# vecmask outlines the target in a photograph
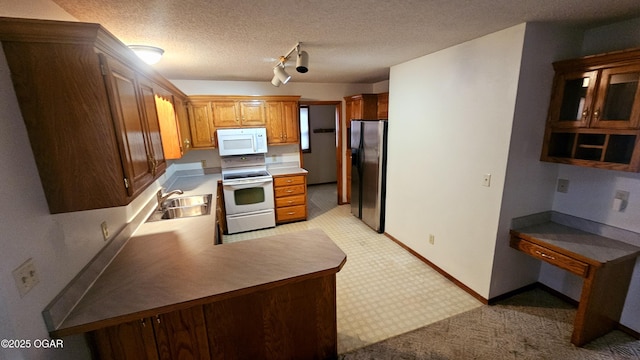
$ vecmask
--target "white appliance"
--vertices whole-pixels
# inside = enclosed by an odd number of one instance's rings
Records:
[[[271,227],[275,227],[274,195],[273,190],[273,178],[266,170],[265,154],[250,154],[248,155],[227,156],[221,158],[221,167],[223,191],[226,211],[227,228],[229,234]]]
[[[216,129],[217,133],[219,152],[219,156],[225,156],[267,153],[267,141],[266,128],[235,128],[233,129]]]

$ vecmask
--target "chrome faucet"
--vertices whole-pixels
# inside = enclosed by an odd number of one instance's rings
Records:
[[[169,192],[163,195],[162,193],[162,189],[159,189],[157,193],[157,201],[158,203],[157,210],[162,210],[162,205],[165,200],[171,196],[176,194],[180,195],[183,194],[183,191],[178,189]]]

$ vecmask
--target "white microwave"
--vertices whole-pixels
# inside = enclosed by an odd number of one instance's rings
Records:
[[[216,129],[217,133],[219,152],[219,156],[241,155],[267,153],[267,141],[266,128],[236,128],[234,129]]]

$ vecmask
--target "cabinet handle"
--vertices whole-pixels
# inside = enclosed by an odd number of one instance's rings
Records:
[[[292,180],[291,179],[287,179],[287,183],[292,183]]]
[[[582,117],[583,119],[588,117],[589,113],[589,109],[587,108],[585,108],[582,113]]]
[[[288,193],[292,193],[294,191],[292,190],[287,190],[286,192]]]
[[[291,204],[294,202],[291,200],[290,200],[286,203]]]
[[[549,258],[547,259],[555,260],[555,257],[551,256],[539,251],[536,251],[534,252],[544,258]]]
[[[158,315],[156,315],[156,320],[159,325],[161,322],[161,321]]]
[[[598,108],[596,111],[594,111],[593,115],[595,119],[598,119],[600,114],[600,112]]]
[[[142,319],[140,320],[143,327],[146,327],[146,323],[145,319]]]
[[[296,213],[294,212],[289,212],[286,214],[290,215],[294,215]]]

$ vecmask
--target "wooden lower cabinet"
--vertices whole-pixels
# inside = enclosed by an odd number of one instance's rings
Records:
[[[307,207],[306,174],[301,175],[294,175],[274,176],[274,193],[276,217],[276,224],[302,220],[307,220]]]
[[[321,277],[313,278],[225,299],[206,304],[108,327],[93,331],[87,334],[93,358],[98,359],[289,359],[328,359],[337,358],[336,292],[335,273]]]
[[[93,357],[97,359],[193,359],[209,359],[205,322],[202,305],[192,308],[181,310],[105,328],[88,333],[88,337]]]

